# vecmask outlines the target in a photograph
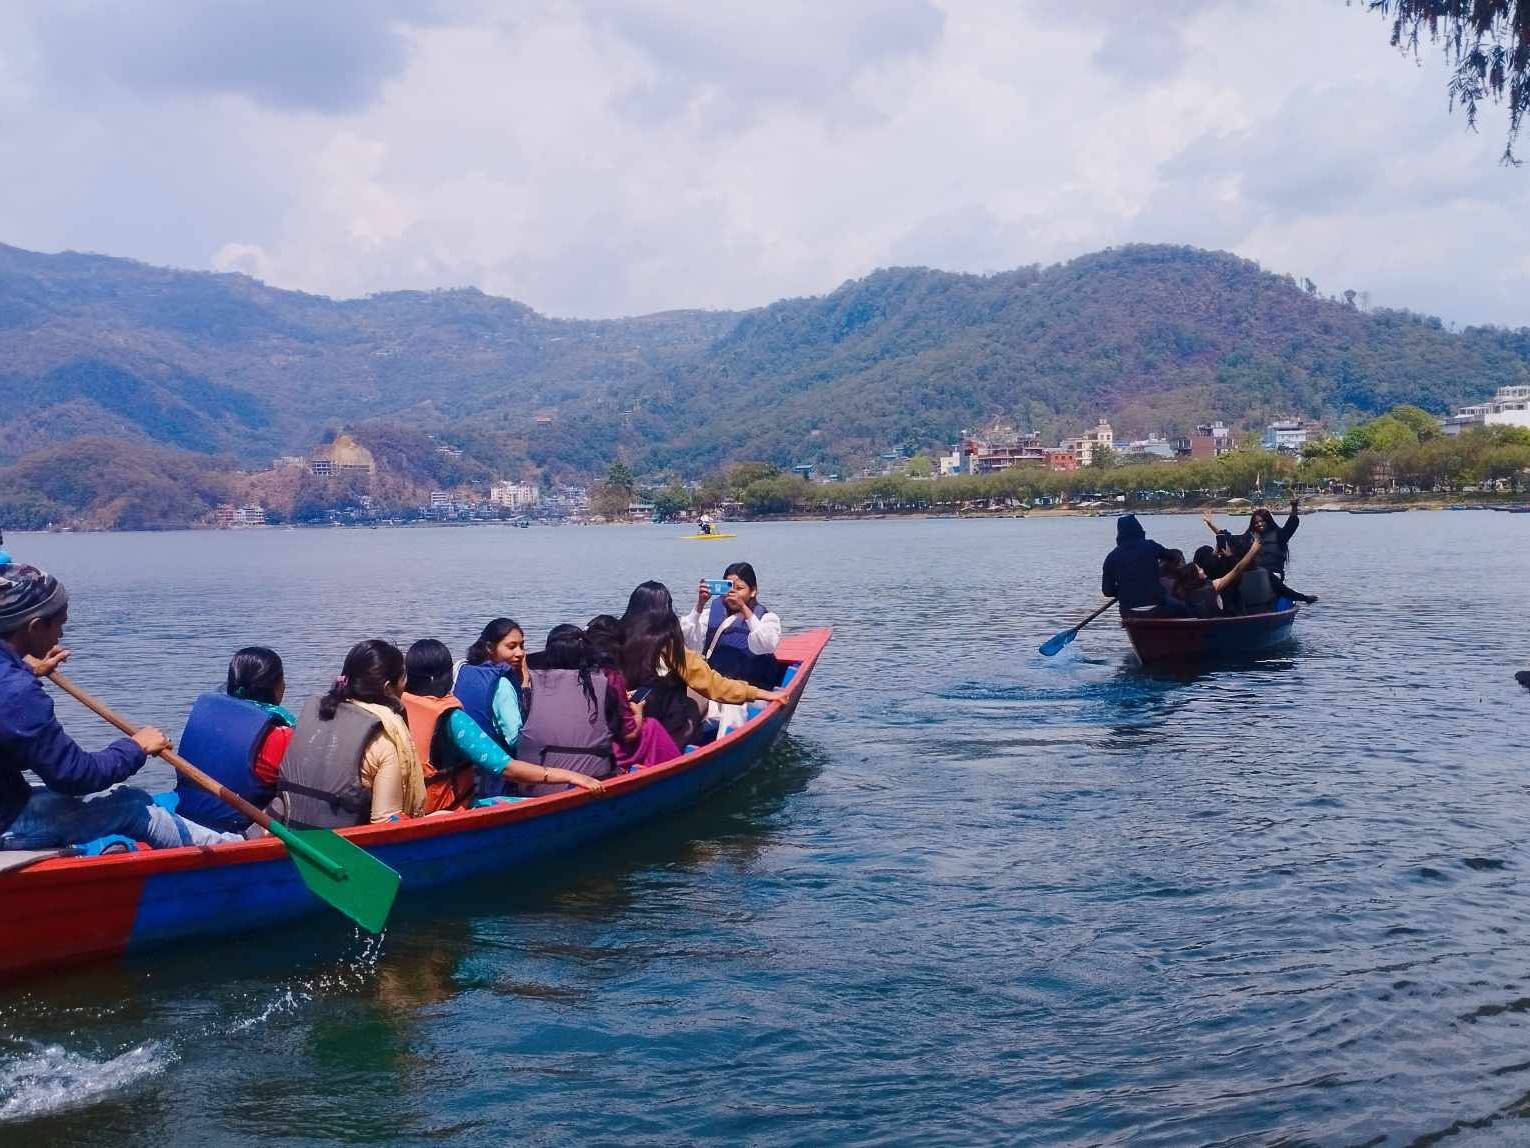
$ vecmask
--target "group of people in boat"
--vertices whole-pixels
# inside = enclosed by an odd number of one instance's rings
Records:
[[[1117,519],[1117,544],[1103,562],[1101,592],[1116,599],[1123,616],[1212,618],[1231,615],[1263,613],[1275,609],[1280,601],[1313,603],[1318,597],[1294,590],[1284,582],[1292,537],[1300,525],[1299,502],[1293,497],[1285,523],[1278,525],[1271,511],[1260,506],[1251,513],[1246,530],[1236,534],[1218,527],[1208,512],[1202,518],[1215,541],[1197,548],[1188,560],[1182,550],[1170,549],[1149,538],[1135,515],[1125,514]]]
[[[600,792],[609,778],[677,758],[748,720],[750,704],[781,700],[782,666],[774,655],[782,636],[780,619],[759,601],[756,571],[744,562],[728,565],[722,579],[700,581],[694,608],[680,618],[667,587],[651,580],[633,589],[623,616],[598,615],[585,625],[554,626],[540,651],[527,652],[524,629],[509,617],[490,620],[459,662],[437,638],[422,638],[404,649],[377,637],[352,646],[331,685],[294,712],[288,708],[284,664],[275,650],[253,645],[233,654],[222,689],[198,696],[180,740],[180,754],[220,783],[294,828],[343,828],[582,788]],[[31,565],[0,565],[0,849],[51,849],[119,836],[155,847],[218,844],[260,834],[236,809],[182,777],[173,797],[119,785],[171,744],[161,730],[147,728],[91,754],[61,728],[41,681],[70,656],[61,645],[69,595],[57,579]],[[29,769],[44,785],[36,791],[23,774]]]

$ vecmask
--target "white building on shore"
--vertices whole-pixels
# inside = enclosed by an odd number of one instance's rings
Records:
[[[1454,436],[1469,428],[1477,426],[1513,426],[1530,428],[1530,385],[1511,385],[1500,388],[1491,400],[1484,403],[1457,407],[1451,415],[1441,420],[1442,433]]]
[[[540,492],[534,484],[524,483],[501,482],[490,485],[489,500],[494,505],[506,507],[513,510],[528,510],[537,506],[540,501]]]
[[[1307,441],[1310,430],[1300,418],[1292,418],[1271,422],[1266,428],[1262,444],[1265,450],[1300,453]]]

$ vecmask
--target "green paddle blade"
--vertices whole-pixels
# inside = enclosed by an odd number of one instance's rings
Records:
[[[289,854],[305,884],[314,894],[372,933],[380,933],[384,927],[401,881],[398,873],[346,839],[327,829],[294,830],[273,820],[270,825],[271,832],[286,844]]]
[[[1056,634],[1039,647],[1040,653],[1045,656],[1054,656],[1067,646],[1077,637],[1078,629],[1074,628]]]

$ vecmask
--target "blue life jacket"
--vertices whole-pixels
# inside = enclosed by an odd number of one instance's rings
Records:
[[[181,755],[221,784],[262,809],[274,796],[274,788],[261,785],[253,771],[254,762],[267,733],[282,720],[257,703],[215,691],[198,696],[177,747]],[[210,828],[225,832],[241,832],[250,825],[248,819],[227,804],[181,777],[176,784],[179,815]]]
[[[514,685],[510,667],[497,663],[487,662],[477,665],[464,665],[460,668],[453,689],[453,694],[462,704],[463,709],[488,736],[508,754],[513,752],[512,747],[506,743],[493,714],[493,700],[500,681],[507,678]],[[520,700],[518,687],[516,700]]]
[[[710,651],[707,658],[710,667],[724,676],[745,681],[764,689],[775,689],[780,680],[781,666],[773,654],[756,654],[748,648],[749,627],[742,620],[736,621],[717,635],[727,614],[723,601],[714,597],[709,613],[708,627],[702,651]],[[767,611],[756,601],[750,608],[757,619]]]

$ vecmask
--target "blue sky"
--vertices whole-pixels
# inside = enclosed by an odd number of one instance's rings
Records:
[[[276,285],[347,297],[390,289],[474,285],[558,315],[603,316],[685,307],[744,307],[826,290],[881,265],[908,263],[979,272],[1060,259],[1125,241],[1178,242],[1231,250],[1334,291],[1365,291],[1374,305],[1414,307],[1454,321],[1530,325],[1530,170],[1500,167],[1503,119],[1489,111],[1478,135],[1447,108],[1445,63],[1434,53],[1415,63],[1389,47],[1385,20],[1340,0],[861,0],[681,3],[653,0],[324,0],[234,0],[198,5],[56,1],[0,6],[0,242],[43,250],[92,250],[185,267],[246,271]]]

